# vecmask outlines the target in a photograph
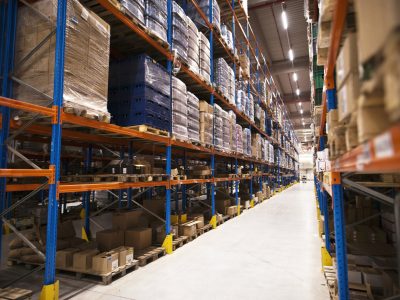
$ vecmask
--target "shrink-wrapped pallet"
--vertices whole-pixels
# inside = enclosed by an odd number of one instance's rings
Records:
[[[173,0],[172,7],[172,50],[185,62],[187,62],[188,48],[188,28],[187,17],[183,9]]]
[[[145,23],[145,25],[149,31],[165,42],[167,42],[167,0],[146,0]]]
[[[188,100],[186,84],[179,79],[174,76],[172,78],[172,132],[173,136],[181,140],[187,140],[188,136]]]
[[[210,66],[210,43],[207,37],[201,32],[199,32],[200,40],[199,38],[200,43],[199,62],[200,71],[200,75],[208,82],[210,82],[211,67]]]
[[[200,117],[199,112],[199,100],[195,95],[190,92],[188,92],[188,136],[189,140],[193,141],[194,142],[198,142],[200,141],[199,132],[200,128],[199,117]]]
[[[108,76],[109,66],[110,26],[97,15],[84,7],[76,0],[68,0],[65,36],[64,74],[63,101],[65,107],[70,107],[83,114],[109,119],[107,108]],[[34,92],[31,88],[23,84],[14,84],[14,97],[18,99],[39,105],[46,106],[52,102],[40,93],[45,94],[51,98],[53,97],[56,36],[51,34],[56,29],[57,9],[57,0],[38,0],[29,4],[35,9],[48,18],[47,20],[38,15],[35,11],[25,5],[21,5],[18,10],[15,56],[15,76],[28,85],[32,86],[41,93]],[[49,36],[49,38],[30,58],[19,66],[19,62],[25,57],[41,42]]]

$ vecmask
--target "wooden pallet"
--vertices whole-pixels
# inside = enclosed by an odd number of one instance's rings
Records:
[[[166,253],[166,249],[162,247],[158,247],[152,246],[148,248],[143,250],[135,250],[135,257],[139,262],[139,266],[144,266],[152,262],[165,255]]]
[[[62,181],[67,182],[112,182],[116,181],[121,182],[141,182],[158,181],[167,180],[167,174],[158,174],[154,175],[148,174],[94,174],[92,175],[88,175],[78,175],[68,176],[62,177]]]
[[[188,237],[186,236],[181,236],[172,241],[173,251],[174,251],[178,248],[179,248],[188,243]]]
[[[11,287],[6,287],[8,288],[0,289],[0,299],[5,300],[16,300],[31,299],[33,292],[30,290],[23,289],[19,288]]]
[[[83,280],[98,283],[100,282],[105,285],[111,284],[113,280],[120,278],[133,271],[137,270],[139,266],[139,261],[134,259],[131,264],[119,267],[117,270],[109,273],[103,274],[98,273],[92,270],[78,270],[71,268],[56,268],[59,275],[72,277],[72,276],[79,280]]]
[[[140,132],[144,132],[161,136],[169,137],[169,132],[164,130],[159,129],[143,124],[144,125],[139,125],[131,126],[127,127],[136,130]]]

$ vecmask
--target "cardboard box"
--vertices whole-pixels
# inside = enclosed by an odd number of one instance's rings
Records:
[[[151,199],[145,199],[143,202],[143,207],[149,210],[157,215],[161,217],[165,217],[165,198],[153,198]],[[150,222],[151,222],[158,219],[157,218],[148,213],[145,213],[147,218]]]
[[[231,205],[231,200],[229,199],[216,199],[215,204],[215,208],[217,212],[221,213],[225,213],[225,209]]]
[[[342,84],[342,87],[338,91],[337,97],[338,105],[338,121],[341,123],[348,119],[353,112],[357,109],[357,105],[360,91],[360,84],[358,74],[354,73],[350,73],[347,78]]]
[[[73,268],[79,270],[88,270],[92,268],[92,257],[96,255],[100,252],[96,249],[87,249],[85,250],[73,253]]]
[[[230,206],[226,208],[225,214],[231,216],[233,216],[237,214],[237,207],[236,205],[234,206]]]
[[[341,88],[342,84],[345,80],[350,74],[350,73],[354,74],[358,74],[358,60],[357,37],[356,33],[349,33],[346,38],[343,45],[342,49],[341,49],[336,62],[336,84],[339,90]]]
[[[143,210],[141,209],[137,209],[135,210],[118,212],[113,214],[112,217],[112,228],[115,229],[124,230],[135,227],[141,227],[146,226],[147,221],[143,215]]]
[[[96,233],[96,240],[98,245],[98,249],[103,252],[107,251],[111,251],[110,250],[124,245],[124,231],[120,230],[112,229],[108,229],[106,230],[100,231]]]
[[[118,253],[118,263],[120,267],[122,266],[129,265],[133,262],[134,256],[134,248],[132,247],[128,247],[122,246],[112,250],[117,253]]]
[[[359,102],[359,108],[357,114],[358,140],[360,144],[370,139],[383,132],[388,128],[390,124],[387,114],[383,105],[373,106],[366,103],[370,100],[366,95],[361,95]]]
[[[66,249],[60,250],[56,252],[56,267],[59,268],[67,268],[72,267],[73,261],[73,254],[78,251],[80,250],[76,248],[68,248]]]
[[[400,2],[397,0],[355,0],[355,6],[357,23],[358,37],[358,47],[359,59],[361,63],[364,63],[370,59],[381,50],[391,32],[400,25],[399,10],[400,12]]]
[[[73,224],[71,220],[69,220],[58,224],[57,233],[57,238],[60,239],[65,239],[72,238],[76,236],[75,230]]]
[[[196,234],[197,232],[197,221],[191,221],[184,223],[180,225],[179,226],[180,235],[187,236],[192,236]]]
[[[200,214],[196,214],[191,216],[194,221],[197,221],[197,225],[196,223],[197,229],[199,229],[203,228],[205,224],[204,219],[204,215]]]
[[[119,253],[112,251],[108,252],[104,252],[92,257],[92,265],[93,271],[98,273],[101,274],[106,274],[117,270],[118,269],[118,265]]]
[[[152,232],[151,228],[132,228],[134,229],[129,229],[125,231],[125,246],[134,247],[135,250],[141,250],[150,247],[152,243]]]

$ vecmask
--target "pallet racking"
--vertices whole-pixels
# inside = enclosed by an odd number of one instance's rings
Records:
[[[400,263],[399,239],[400,235],[400,199],[397,191],[393,188],[395,197],[389,196],[373,188],[384,187],[390,188],[395,187],[393,183],[385,185],[380,182],[373,182],[371,187],[363,183],[359,183],[349,179],[349,176],[357,174],[375,174],[398,173],[400,168],[400,125],[395,123],[391,128],[347,152],[331,162],[330,170],[318,175],[323,175],[324,179],[317,175],[315,179],[315,183],[319,215],[324,215],[323,222],[323,230],[325,234],[325,244],[322,248],[322,256],[323,264],[332,265],[331,255],[335,255],[336,259],[338,299],[342,300],[351,299],[349,292],[348,266],[346,232],[346,225],[352,226],[356,224],[346,224],[344,207],[345,203],[344,192],[345,188],[358,194],[366,196],[391,207],[394,211],[397,241],[397,259]],[[349,11],[350,1],[342,0],[335,3],[333,11],[333,16],[330,35],[330,44],[328,54],[328,60],[325,65],[324,76],[324,85],[322,99],[322,113],[319,126],[319,135],[316,146],[319,152],[326,148],[327,140],[326,124],[327,112],[337,107],[335,79],[335,66],[345,28],[347,15]],[[333,213],[334,229],[330,232],[329,217]],[[330,235],[334,235],[335,248],[331,246]],[[357,222],[359,224],[380,215],[376,215]],[[332,199],[332,209],[330,209],[329,200]],[[400,264],[397,265],[398,275],[400,272]]]
[[[48,190],[47,234],[44,282],[41,297],[52,300],[58,293],[58,282],[55,275],[55,262],[57,235],[58,209],[64,203],[63,196],[67,193],[83,193],[83,205],[85,212],[84,233],[90,233],[90,192],[119,190],[118,203],[122,202],[122,189],[127,191],[127,206],[130,208],[134,202],[133,189],[166,188],[166,206],[165,225],[167,236],[163,245],[168,253],[172,253],[172,237],[170,233],[171,217],[171,200],[174,188],[182,187],[183,206],[185,204],[186,190],[190,185],[207,184],[210,192],[212,217],[210,223],[216,228],[215,192],[217,184],[231,185],[236,205],[240,205],[238,197],[239,181],[248,181],[251,195],[253,194],[253,183],[257,183],[261,189],[262,183],[267,182],[272,188],[277,189],[298,180],[298,157],[297,142],[290,122],[286,120],[281,123],[277,119],[278,109],[284,109],[284,103],[274,84],[267,62],[260,49],[246,13],[240,1],[219,0],[222,19],[231,28],[236,47],[242,47],[251,63],[251,72],[257,79],[256,85],[249,80],[239,79],[246,88],[247,94],[255,97],[259,105],[266,111],[267,121],[271,129],[265,132],[217,91],[212,84],[208,83],[182,62],[180,72],[176,75],[187,84],[188,89],[203,97],[207,97],[211,105],[217,103],[224,109],[233,111],[239,123],[260,134],[274,145],[278,158],[274,164],[255,158],[235,153],[226,153],[211,147],[205,147],[171,137],[171,127],[167,137],[123,127],[66,113],[63,109],[63,87],[66,14],[67,0],[58,0],[57,15],[53,103],[48,108],[13,99],[12,90],[13,82],[19,80],[13,75],[15,38],[18,5],[18,0],[0,1],[1,26],[0,39],[0,65],[2,83],[0,100],[1,114],[0,153],[0,212],[3,222],[7,224],[6,216],[17,206],[44,190]],[[92,152],[93,148],[104,147],[114,152],[120,150],[120,157],[132,157],[134,151],[138,149],[163,156],[166,162],[166,179],[159,181],[129,182],[90,182],[70,183],[61,181],[61,145],[71,145],[81,147],[83,154],[81,158],[86,173],[88,172],[92,161],[96,159]],[[172,1],[168,0],[168,45],[151,35],[141,26],[125,15],[110,0],[84,1],[83,4],[107,20],[119,26],[128,34],[131,42],[140,43],[151,57],[165,63],[171,80],[173,71],[173,63],[179,61],[170,50],[172,41],[171,30]],[[212,69],[214,64],[214,56],[224,57],[233,68],[236,78],[240,78],[240,63],[235,53],[229,50],[220,33],[212,22],[213,0],[209,1],[209,15],[208,19],[195,0],[190,0],[206,24],[202,31],[207,32],[211,47],[210,64]],[[172,179],[171,172],[173,158],[182,160],[185,166],[188,157],[206,159],[210,161],[212,177],[204,179]],[[22,153],[8,146],[10,140],[29,140],[51,145],[48,168],[41,168],[31,161],[38,153]],[[7,159],[10,151],[32,167],[28,169],[7,169]],[[262,101],[260,82],[261,78],[266,79],[269,89],[273,94],[273,107]],[[217,177],[214,171],[216,162],[223,162],[237,175],[233,177]],[[23,122],[10,118],[10,110],[17,110],[34,114],[30,120]],[[6,179],[23,177],[47,179],[39,183],[12,183]],[[292,161],[293,169],[284,169],[279,160],[281,154]],[[248,164],[249,176],[237,177],[239,164]],[[17,201],[7,203],[6,199],[11,199],[12,193],[29,192]],[[272,136],[272,130],[281,132],[280,141]],[[285,146],[286,142],[290,144],[290,150]],[[24,1],[20,0],[23,5],[30,5]]]

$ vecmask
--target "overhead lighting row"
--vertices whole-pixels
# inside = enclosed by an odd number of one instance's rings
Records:
[[[288,56],[293,66],[294,56],[294,52],[292,48],[291,49],[291,45],[288,32],[288,26],[289,24],[287,14],[285,9],[286,7],[285,3],[283,2],[281,8],[282,6],[282,11],[281,16],[283,28],[286,30],[289,47]],[[298,74],[295,72],[292,73],[292,78],[296,85],[296,92],[295,90],[298,99],[301,93],[301,92],[299,88],[298,81]],[[300,107],[300,113],[303,114],[302,104],[299,100],[298,104]],[[302,121],[303,126],[305,126],[305,123],[303,118]]]

